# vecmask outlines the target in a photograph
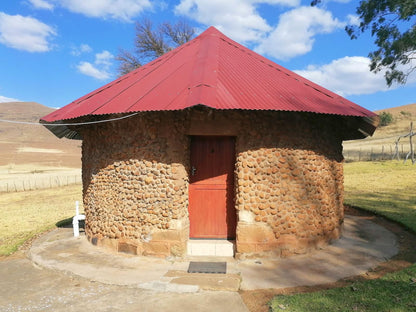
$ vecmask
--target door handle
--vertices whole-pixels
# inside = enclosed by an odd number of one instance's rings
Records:
[[[192,165],[191,171],[191,175],[194,176],[195,176],[196,172],[196,168],[193,166]]]

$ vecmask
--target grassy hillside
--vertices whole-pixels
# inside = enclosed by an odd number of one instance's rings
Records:
[[[377,128],[373,136],[362,140],[346,141],[344,143],[344,157],[348,160],[357,160],[360,156],[360,160],[368,160],[368,159],[372,153],[374,157],[379,156],[383,153],[386,158],[391,157],[391,153],[394,153],[396,140],[400,135],[407,134],[409,131],[410,122],[414,121],[414,132],[416,129],[416,103],[397,107],[374,112],[380,114],[383,112],[391,113],[394,119],[392,123],[386,126]],[[401,139],[399,147],[399,151],[405,153],[409,151],[409,139]]]
[[[31,164],[35,167],[40,166],[58,166],[79,168],[81,163],[80,158],[80,149],[81,141],[56,138],[52,133],[42,126],[38,125],[29,125],[0,122],[0,166],[14,166],[24,164]],[[20,121],[37,123],[40,118],[53,111],[53,109],[34,102],[11,102],[7,103],[0,103],[0,119],[16,121]]]

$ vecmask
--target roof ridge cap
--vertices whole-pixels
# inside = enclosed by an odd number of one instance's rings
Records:
[[[207,30],[215,30],[211,32],[207,31],[203,33],[206,35],[200,37],[197,55],[193,67],[194,69],[191,75],[189,83],[189,96],[186,102],[194,104],[196,103],[210,106],[210,103],[199,103],[201,98],[201,92],[205,94],[207,92],[213,92],[213,94],[209,96],[210,102],[215,100],[215,87],[217,84],[218,77],[219,39],[221,33],[213,27],[211,27]]]

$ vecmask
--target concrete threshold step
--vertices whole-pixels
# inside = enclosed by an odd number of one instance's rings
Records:
[[[204,239],[192,239],[188,241],[187,248],[188,252],[188,256],[207,256],[228,257],[233,257],[235,250],[235,241],[231,240]]]

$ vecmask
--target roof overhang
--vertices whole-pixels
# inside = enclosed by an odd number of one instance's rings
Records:
[[[80,135],[73,124],[81,120],[103,120],[115,114],[128,115],[134,113],[156,111],[179,111],[202,105],[218,110],[256,110],[301,112],[336,115],[348,120],[348,124],[355,125],[348,137],[361,138],[373,133],[378,124],[376,114],[322,87],[273,62],[230,39],[213,27],[210,28],[192,40],[149,63],[121,77],[57,110],[42,118],[40,122],[57,136],[79,139]]]

